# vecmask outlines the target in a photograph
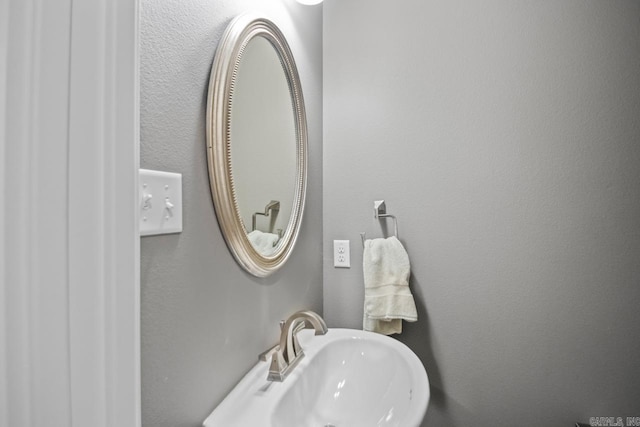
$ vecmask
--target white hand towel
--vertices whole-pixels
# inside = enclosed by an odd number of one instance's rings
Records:
[[[263,232],[258,230],[253,230],[248,235],[249,240],[253,246],[261,255],[266,256],[273,254],[275,247],[279,240],[279,236],[276,234]]]
[[[363,267],[365,292],[363,329],[388,335],[402,332],[402,319],[411,322],[417,321],[417,312],[414,300],[409,288],[410,266],[408,254],[401,243],[396,237],[366,240],[364,244]]]

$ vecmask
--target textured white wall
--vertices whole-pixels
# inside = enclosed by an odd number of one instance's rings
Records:
[[[279,335],[278,321],[302,307],[322,311],[321,222],[322,52],[320,7],[303,7],[293,1],[261,0],[141,0],[141,167],[183,173],[184,230],[181,234],[143,238],[141,244],[142,411],[143,426],[156,427],[197,426],[256,361],[259,353],[275,343]],[[217,224],[209,189],[205,145],[205,116],[208,79],[217,43],[230,20],[239,14],[250,10],[265,14],[279,26],[287,37],[298,65],[306,103],[309,129],[309,191],[300,235],[294,253],[281,271],[266,279],[257,279],[242,271],[228,251]]]
[[[324,5],[324,310],[329,326],[361,327],[363,296],[359,231],[380,237],[381,225],[372,218],[372,200],[386,199],[389,212],[398,216],[400,237],[408,249],[412,264],[412,286],[419,310],[420,322],[407,325],[401,339],[420,355],[431,378],[433,397],[424,426],[565,426],[592,416],[640,414],[640,69],[640,3],[632,1],[439,1],[327,0]],[[332,239],[352,240],[352,269],[332,268]]]

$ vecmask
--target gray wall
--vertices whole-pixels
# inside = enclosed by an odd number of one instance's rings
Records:
[[[184,230],[181,234],[141,238],[142,374],[142,414],[144,427],[198,426],[257,359],[257,355],[279,339],[279,320],[301,307],[322,311],[321,235],[322,127],[322,71],[321,8],[302,7],[293,1],[261,0],[224,1],[194,0],[141,0],[141,167],[183,173]],[[226,247],[216,221],[208,184],[205,145],[205,117],[207,85],[214,52],[227,23],[236,15],[247,10],[261,11],[279,25],[289,40],[299,68],[306,102],[309,128],[309,189],[301,233],[294,254],[281,271],[267,279],[257,279],[243,272],[234,261]]]
[[[389,212],[398,216],[400,236],[412,261],[412,286],[418,305],[420,321],[407,325],[401,339],[419,354],[431,378],[433,395],[425,426],[568,426],[592,416],[640,415],[640,130],[640,3],[635,1],[439,1],[327,0],[324,5],[324,218],[324,314],[330,326],[361,327],[363,294],[359,231],[380,237],[381,225],[372,218],[372,200],[386,199]],[[352,269],[334,269],[331,262],[332,239],[352,240]]]

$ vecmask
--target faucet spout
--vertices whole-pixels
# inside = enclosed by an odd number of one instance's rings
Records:
[[[276,351],[272,354],[272,358],[268,378],[268,380],[275,381],[283,381],[291,370],[294,368],[304,355],[296,336],[298,331],[305,328],[313,328],[315,331],[315,335],[323,335],[327,333],[328,329],[322,317],[310,310],[303,310],[295,313],[288,318],[282,328],[279,345]]]

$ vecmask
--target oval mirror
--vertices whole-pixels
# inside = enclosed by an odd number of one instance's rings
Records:
[[[229,24],[216,52],[210,78],[207,107],[207,152],[210,184],[217,218],[226,243],[237,262],[248,272],[259,277],[267,276],[282,266],[291,254],[299,231],[305,200],[307,165],[307,133],[305,109],[298,73],[291,51],[281,31],[270,20],[252,15],[240,15]]]

